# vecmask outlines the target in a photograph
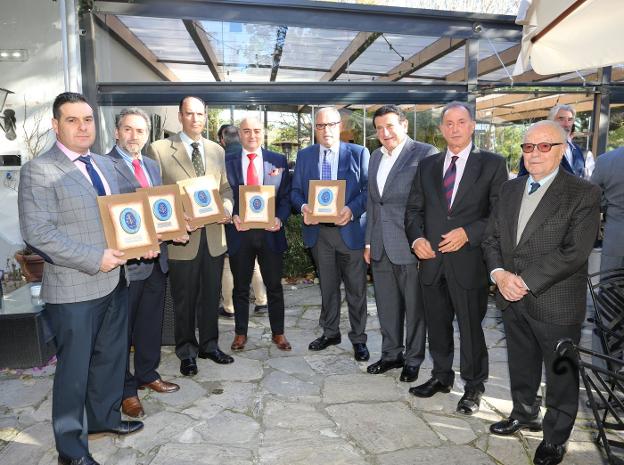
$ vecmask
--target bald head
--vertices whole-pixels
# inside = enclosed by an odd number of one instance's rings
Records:
[[[523,156],[524,164],[527,170],[537,182],[554,172],[558,167],[565,151],[566,137],[565,132],[559,124],[553,121],[545,120],[534,124],[527,131],[524,138],[524,144],[532,144],[533,150],[529,152],[523,151]],[[551,149],[544,151],[540,151],[538,147],[543,143],[549,144]]]

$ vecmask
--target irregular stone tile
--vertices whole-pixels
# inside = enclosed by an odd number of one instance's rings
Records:
[[[196,421],[189,417],[180,413],[163,411],[147,417],[143,420],[145,427],[141,432],[124,437],[119,437],[115,442],[118,447],[130,447],[144,454],[156,446],[169,443],[189,428],[195,425]]]
[[[6,407],[12,409],[18,409],[38,405],[51,393],[52,387],[52,380],[48,378],[31,378],[23,380],[19,379],[2,380],[2,389],[0,389],[0,407]]]
[[[606,454],[604,454],[605,459],[595,444],[590,442],[568,442],[567,451],[563,461],[567,465],[601,465],[606,463]],[[615,449],[617,455],[621,458],[621,453]]]
[[[243,352],[237,352],[237,358],[245,358],[247,359],[263,361],[269,358],[269,350],[268,345],[263,345],[263,346],[255,348],[250,349],[246,348]]]
[[[34,420],[38,422],[45,421],[51,421],[52,413],[52,400],[51,396],[50,396],[40,404],[38,408],[34,412],[32,416]]]
[[[287,403],[279,401],[271,400],[266,403],[263,414],[263,423],[265,427],[269,429],[278,428],[284,428],[294,430],[316,431],[328,428],[334,428],[335,424],[328,418],[317,410],[314,406],[301,403]]]
[[[266,376],[262,382],[263,389],[277,396],[291,400],[302,400],[313,401],[319,398],[320,392],[320,387],[313,382],[300,380],[283,372],[275,371]]]
[[[447,394],[437,394],[430,398],[420,398],[409,394],[407,400],[412,410],[419,412],[425,411],[430,412],[440,412],[451,413],[456,411],[457,404],[463,394],[463,391],[454,390]]]
[[[250,381],[262,378],[263,374],[262,363],[257,360],[235,356],[235,362],[231,364],[223,365],[216,364],[210,360],[204,360],[198,359],[198,363],[199,373],[193,378],[200,382],[211,381]]]
[[[454,465],[492,465],[496,463],[488,455],[481,451],[469,446],[445,446],[436,448],[418,448],[408,449],[376,456],[379,465],[431,465],[435,464]]]
[[[506,465],[527,465],[527,463],[532,463],[532,455],[530,456],[519,438],[514,435],[510,436],[502,436],[490,435],[486,452],[500,462]]]
[[[315,374],[315,372],[307,362],[307,358],[299,356],[292,357],[273,358],[266,361],[267,365],[277,370],[290,374],[298,374],[310,376]]]
[[[269,346],[269,354],[270,358],[275,358],[291,356],[298,356],[307,355],[311,352],[308,349],[309,343],[318,336],[309,330],[292,329],[285,334],[291,344],[292,350],[287,352],[279,350],[272,342]]]
[[[181,378],[175,381],[180,385],[180,389],[178,391],[171,393],[160,393],[154,392],[150,393],[150,398],[169,406],[173,407],[182,408],[189,406],[202,397],[206,396],[206,391],[203,387],[193,380],[189,378]]]
[[[300,317],[297,321],[297,322],[294,328],[308,331],[311,334],[316,330],[319,328],[318,320],[316,319],[307,319]]]
[[[224,447],[216,445],[196,444],[166,444],[161,446],[157,454],[149,465],[218,465],[252,465],[253,461],[252,456],[252,450],[230,446]]]
[[[338,425],[340,430],[348,436],[353,438],[358,444],[369,452],[375,454],[403,449],[411,447],[437,447],[442,443],[437,435],[429,428],[425,422],[402,403],[390,402],[369,404],[355,403],[328,406],[326,410]]]
[[[303,358],[315,372],[326,376],[340,374],[353,374],[361,372],[360,364],[355,361],[353,357],[339,357],[328,355],[310,355]]]
[[[443,440],[449,441],[455,444],[467,444],[475,440],[477,436],[473,431],[470,424],[463,419],[429,414],[424,413],[423,417],[429,425],[441,438]]]
[[[307,306],[301,316],[302,319],[305,319],[314,321],[319,322],[321,308],[320,310],[320,301],[318,306]],[[320,295],[319,297],[319,302],[320,300]]]
[[[508,354],[506,346],[501,347],[493,347],[488,349],[488,353],[489,359],[490,364],[498,362],[504,363],[504,367],[507,368]]]
[[[257,441],[257,437],[260,430],[260,426],[257,421],[246,415],[225,411],[203,422],[194,428],[194,431],[200,434],[204,441],[216,444],[238,444],[240,445],[249,443],[253,444]]]
[[[196,401],[193,405],[182,412],[195,418],[208,419],[226,409],[242,413],[250,411],[253,409],[255,401],[256,385],[249,383],[223,383],[221,388],[215,391],[223,391],[219,394],[213,393]]]
[[[393,378],[385,376],[364,374],[353,374],[349,375],[337,375],[326,377],[323,393],[323,401],[328,404],[352,402],[363,401],[367,402],[378,401],[392,401],[397,400],[401,397],[401,393]]]
[[[5,448],[0,451],[0,463],[3,465],[22,465],[36,463],[42,458],[47,451],[54,448],[54,440],[52,426],[50,422],[41,422],[25,429],[19,432]]]

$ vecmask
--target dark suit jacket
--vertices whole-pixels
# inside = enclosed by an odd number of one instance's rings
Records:
[[[285,251],[287,247],[285,232],[286,223],[290,214],[290,203],[289,199],[291,184],[286,158],[280,154],[262,149],[263,165],[263,185],[274,185],[276,190],[275,209],[275,215],[281,219],[282,227],[279,231],[275,232],[264,231],[265,235],[265,241],[270,249],[278,254]],[[239,186],[244,184],[244,179],[242,171],[242,149],[236,156],[232,155],[227,157],[225,162],[227,175],[232,191],[234,200],[233,215],[239,215]],[[233,224],[227,224],[226,229],[226,236],[229,256],[235,254],[240,247],[241,233],[237,231]],[[270,175],[275,172],[279,174]]]
[[[424,284],[429,285],[439,280],[442,262],[447,267],[451,267],[458,282],[464,289],[473,289],[487,285],[488,279],[482,255],[481,244],[488,218],[498,198],[500,187],[508,178],[505,159],[499,155],[473,147],[467,161],[451,210],[448,212],[447,203],[443,190],[443,168],[446,151],[424,159],[419,164],[411,189],[406,208],[405,225],[410,246],[417,238],[423,237],[427,239],[436,253],[436,258],[420,261],[421,279]],[[457,251],[444,254],[437,251],[437,246],[442,239],[442,235],[458,227],[463,227],[470,241]]]
[[[114,166],[120,193],[132,193],[141,187],[132,171],[123,159],[121,155],[114,146],[106,156],[112,160]],[[137,259],[129,261],[126,268],[128,273],[128,277],[130,281],[134,281],[146,279],[151,275],[153,267],[153,260]],[[143,161],[151,181],[154,186],[162,185],[159,167],[157,163],[151,159],[144,156]],[[168,270],[167,251],[166,243],[161,243],[160,248],[159,262],[161,269],[165,274]]]
[[[577,171],[582,172],[582,174],[576,173],[572,166],[570,164],[564,155],[560,163],[560,167],[567,172],[571,174],[575,174],[580,177],[584,174],[585,160],[582,149],[576,144],[572,142],[572,154],[574,163],[577,167]],[[520,157],[519,166],[518,177],[528,175],[528,172],[525,167],[523,157]]]
[[[353,250],[363,249],[365,236],[368,180],[368,167],[370,155],[367,148],[356,144],[340,142],[337,180],[346,180],[345,204],[351,209],[354,219],[344,226],[339,227],[341,236],[346,246]],[[292,189],[290,198],[293,208],[299,213],[303,204],[308,203],[309,180],[320,180],[319,166],[319,144],[315,144],[298,152],[293,179]],[[304,225],[303,230],[304,245],[309,248],[313,247],[317,242],[319,231],[319,225]]]
[[[529,220],[517,245],[515,243],[518,219],[523,192],[526,186],[526,177],[517,178],[504,184],[497,207],[490,219],[483,244],[484,254],[489,272],[499,267],[522,276],[530,292],[518,302],[532,318],[553,324],[564,325],[580,324],[586,317],[586,287],[587,261],[597,235],[599,223],[600,189],[588,182],[560,170]],[[511,303],[497,293],[497,304],[500,309],[506,309]]]

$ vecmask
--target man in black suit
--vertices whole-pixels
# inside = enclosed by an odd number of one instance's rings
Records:
[[[523,156],[529,175],[514,179],[503,186],[497,208],[490,219],[483,244],[484,254],[491,277],[498,287],[497,304],[502,311],[506,336],[513,408],[509,418],[491,425],[491,433],[502,435],[512,434],[521,429],[543,430],[543,440],[536,450],[534,461],[535,465],[553,465],[561,462],[565,451],[564,445],[571,433],[578,409],[579,387],[578,370],[573,361],[566,358],[555,360],[554,348],[560,338],[570,338],[575,344],[580,341],[581,325],[586,315],[586,280],[589,256],[597,234],[599,223],[600,189],[560,168],[560,161],[564,155],[566,135],[554,121],[542,121],[530,127],[522,145]],[[538,417],[541,398],[537,395],[542,375],[542,363],[546,372],[546,414],[541,425]]]
[[[290,214],[290,177],[285,156],[261,148],[264,132],[262,123],[254,117],[246,117],[241,121],[239,132],[242,147],[238,154],[226,158],[226,172],[234,196],[233,224],[226,225],[226,233],[230,265],[234,281],[233,297],[235,312],[235,336],[231,346],[234,351],[243,350],[247,341],[247,336],[249,313],[249,292],[255,261],[258,260],[261,274],[267,288],[268,310],[273,342],[279,350],[290,351],[292,347],[284,335],[284,299],[281,281],[283,268],[283,254],[287,248],[284,226]],[[274,224],[265,229],[250,229],[245,226],[240,216],[239,189],[241,185],[271,185],[275,187],[275,215]]]
[[[478,411],[485,381],[488,377],[488,355],[481,323],[487,311],[488,280],[480,246],[489,215],[498,197],[500,187],[508,179],[504,157],[478,149],[472,142],[475,123],[470,109],[465,103],[451,102],[442,109],[440,130],[447,143],[447,150],[422,160],[417,169],[406,208],[405,225],[409,242],[420,261],[420,273],[429,339],[429,348],[434,364],[431,379],[424,384],[411,388],[409,392],[418,397],[429,397],[438,392],[449,393],[454,381],[453,360],[454,351],[453,320],[457,316],[460,335],[460,374],[465,383],[465,392],[458,404],[457,411],[469,415]]]

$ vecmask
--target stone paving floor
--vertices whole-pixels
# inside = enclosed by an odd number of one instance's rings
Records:
[[[418,399],[408,394],[409,384],[399,382],[400,369],[374,376],[366,374],[367,363],[355,362],[347,335],[346,307],[342,319],[343,343],[321,352],[308,352],[308,343],[319,335],[320,294],[317,285],[285,286],[287,336],[293,346],[292,352],[280,352],[271,342],[267,315],[253,316],[250,321],[249,340],[246,350],[235,355],[235,364],[224,366],[198,359],[200,373],[192,378],[180,377],[177,359],[170,348],[164,348],[160,372],[164,379],[178,382],[182,389],[175,394],[140,393],[147,414],[143,432],[124,438],[101,435],[89,437],[92,454],[102,465],[365,465],[432,465],[531,464],[534,451],[541,439],[541,433],[518,434],[510,437],[496,437],[488,433],[489,424],[508,415],[511,409],[504,335],[499,313],[491,305],[484,323],[486,338],[490,353],[490,377],[479,413],[471,417],[455,413],[455,407],[463,391],[458,375],[451,394],[439,394],[430,399]],[[50,420],[53,366],[38,370],[0,372],[0,465],[56,465],[56,457]],[[581,408],[564,463],[590,465],[604,463],[601,455],[592,441],[589,409]],[[379,358],[381,339],[373,296],[369,287],[368,314],[368,344],[373,362]],[[221,319],[220,346],[228,351],[233,335],[233,322]],[[426,360],[415,385],[428,380],[431,361]],[[590,330],[584,329],[584,342],[589,347]]]

